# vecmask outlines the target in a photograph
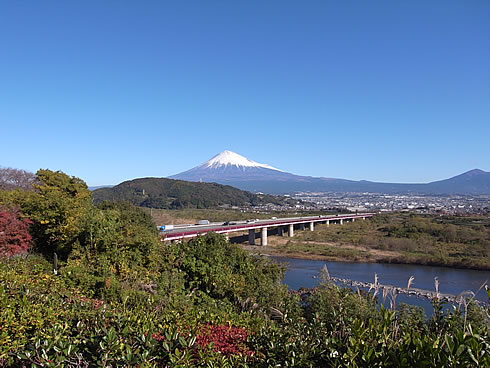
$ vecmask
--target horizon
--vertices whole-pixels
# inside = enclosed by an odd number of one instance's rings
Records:
[[[35,172],[40,168],[59,170],[82,179],[90,186],[113,185],[134,178],[171,176],[199,165],[226,148],[247,158],[296,175],[391,183],[427,183],[453,177],[474,169],[490,172],[490,89],[490,21],[490,1],[463,2],[445,1],[398,3],[379,0],[361,4],[314,1],[302,5],[289,1],[219,3],[194,1],[172,4],[150,1],[141,4],[89,1],[79,4],[58,1],[46,2],[0,3],[0,81],[0,122],[4,139],[0,148],[0,165]]]
[[[205,161],[191,168],[186,169],[178,173],[173,174],[165,177],[153,176],[138,177],[126,179],[118,183],[93,185],[87,185],[90,187],[94,187],[115,186],[123,182],[128,181],[139,179],[148,178],[166,178],[174,180],[183,180],[181,179],[175,179],[170,176],[176,175],[189,170],[200,167],[206,164],[214,159],[220,155],[224,153],[232,153],[242,157],[251,161],[256,164],[258,164],[262,167],[270,166],[266,163],[259,163],[230,150],[224,150]],[[479,168],[473,168],[446,178],[442,178],[434,181],[438,181],[448,179],[464,174],[470,173],[475,171],[480,172],[488,172]],[[420,183],[398,182],[400,183],[389,182],[385,183],[402,184],[426,184],[431,182]],[[341,178],[323,177],[330,179],[344,179],[351,180],[348,178]],[[271,168],[274,170],[285,172],[279,168]],[[368,179],[362,179],[359,181],[364,181],[375,182]]]
[[[217,156],[224,152],[231,152],[243,156],[239,154],[230,150],[224,150],[208,159],[193,167],[185,169],[178,173],[176,173],[166,176],[146,176],[136,177],[124,179],[117,183],[94,184],[90,184],[82,177],[78,177],[83,180],[84,180],[89,188],[115,186],[123,182],[128,181],[145,178],[168,178],[174,180],[183,180],[181,179],[174,179],[170,177],[203,165],[210,161]],[[488,171],[478,168],[473,168],[467,170],[463,172],[454,174],[446,178],[442,178],[434,180],[430,182],[383,182],[383,183],[404,184],[425,184],[433,182],[452,178],[460,175],[465,174],[476,171],[481,172],[487,173]],[[339,179],[354,180],[347,178],[338,178],[322,176],[310,176],[313,177],[333,179]],[[0,165],[0,168],[11,168],[15,169],[26,170],[24,168],[8,167]],[[382,182],[375,181],[368,179],[360,179],[356,181],[366,181],[380,183]],[[272,168],[282,172],[291,173],[286,171],[279,168]],[[77,176],[63,171],[59,170],[71,176]],[[53,171],[58,171],[48,167],[43,169],[49,169]],[[266,166],[270,166],[266,163],[260,163]],[[35,173],[37,170],[31,172]],[[250,160],[256,163],[256,161]]]

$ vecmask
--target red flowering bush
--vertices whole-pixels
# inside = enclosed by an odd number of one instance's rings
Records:
[[[27,219],[22,219],[18,210],[4,207],[0,207],[0,256],[5,256],[10,257],[19,254],[26,253],[30,247],[32,238],[28,231],[31,221]]]
[[[227,325],[209,325],[207,324],[200,327],[196,336],[195,346],[205,350],[210,349],[215,352],[218,352],[228,357],[235,355],[246,355],[250,356],[255,355],[253,351],[249,350],[246,343],[249,332],[244,328],[225,326]]]

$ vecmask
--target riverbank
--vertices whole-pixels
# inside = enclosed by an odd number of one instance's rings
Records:
[[[403,290],[395,294],[397,306],[403,303],[423,308],[427,317],[431,317],[434,312],[432,302],[434,293],[437,293],[435,286],[435,277],[438,281],[439,300],[454,301],[454,297],[466,291],[463,295],[483,303],[488,306],[489,299],[483,284],[488,284],[490,274],[486,271],[457,269],[446,267],[395,264],[342,262],[317,260],[308,260],[285,257],[269,257],[279,263],[288,265],[283,282],[293,291],[306,292],[319,286],[320,281],[325,279],[325,272],[321,271],[327,264],[329,278],[339,285],[346,286],[355,290],[359,289],[367,291],[371,288],[371,295],[376,292],[371,286],[376,282],[379,287],[377,294],[378,304],[390,309],[391,292],[397,289],[405,289],[409,288],[408,293]]]
[[[265,246],[240,244],[241,247],[251,253],[256,253],[268,256],[279,257],[284,257],[308,260],[319,260],[331,262],[379,263],[434,266],[486,271],[490,271],[490,266],[487,259],[477,260],[472,259],[470,260],[459,258],[446,258],[440,259],[429,256],[425,253],[420,254],[398,251],[394,251],[374,249],[353,244],[338,244],[331,242],[305,241],[297,240],[288,240],[288,238],[276,237],[269,237],[269,245]]]
[[[416,215],[404,213],[394,213],[385,215],[378,215],[364,221],[349,222],[344,224],[316,225],[314,231],[296,229],[294,237],[269,236],[268,246],[262,247],[258,246],[252,247],[242,245],[248,250],[276,256],[332,261],[406,264],[438,266],[490,271],[490,218],[484,216],[464,217],[456,216]]]

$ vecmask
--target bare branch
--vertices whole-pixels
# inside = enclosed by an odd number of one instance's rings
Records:
[[[10,168],[4,168],[0,167],[0,189],[9,190],[18,189],[29,190],[33,190],[33,184],[37,183],[37,178],[35,174],[27,171],[18,169]]]

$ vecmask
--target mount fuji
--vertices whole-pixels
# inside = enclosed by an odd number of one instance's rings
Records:
[[[395,194],[404,194],[408,193],[417,194],[469,194],[473,195],[490,194],[490,173],[477,169],[472,170],[457,176],[444,180],[423,184],[379,183],[364,180],[360,181],[320,177],[302,176],[286,172],[266,164],[258,163],[231,151],[223,151],[197,167],[169,177],[171,179],[190,181],[215,182],[221,184],[230,185],[240,189],[255,192],[261,192],[273,194],[281,194],[303,192],[365,192]]]
[[[220,183],[224,182],[237,181],[276,180],[286,180],[291,179],[296,175],[290,174],[266,164],[258,163],[231,151],[223,151],[209,160],[198,166],[189,170],[170,177],[172,179],[177,179],[191,181],[206,181],[204,182],[214,181]]]
[[[230,185],[245,190],[255,192],[262,192],[274,194],[281,194],[305,191],[345,191],[346,185],[357,182],[340,179],[332,179],[303,176],[292,174],[266,164],[258,163],[231,151],[223,151],[202,164],[189,170],[169,177],[169,178],[190,181],[215,182],[221,184]]]

